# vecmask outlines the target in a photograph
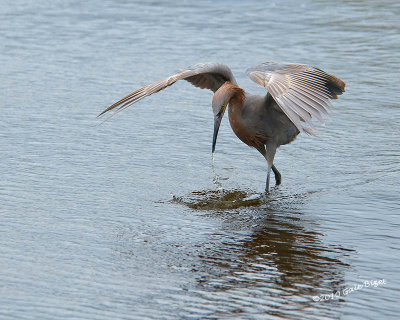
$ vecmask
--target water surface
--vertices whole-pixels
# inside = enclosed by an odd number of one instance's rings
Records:
[[[399,273],[399,132],[400,7],[397,1],[342,1],[226,2],[206,2],[186,1],[178,5],[167,2],[82,1],[20,1],[4,1],[0,15],[0,96],[2,115],[0,126],[0,317],[6,319],[245,319],[397,319],[400,280]],[[299,136],[294,143],[280,148],[274,161],[284,180],[267,198],[263,197],[266,169],[265,159],[235,138],[226,118],[221,126],[214,163],[210,157],[213,125],[211,105],[212,93],[181,82],[102,123],[95,116],[113,102],[140,87],[170,75],[187,66],[202,61],[218,61],[230,65],[239,84],[248,91],[261,94],[265,91],[247,78],[244,69],[265,61],[287,61],[315,65],[347,82],[346,93],[338,99],[326,125],[318,130],[319,137]],[[364,287],[344,296],[343,292],[368,280],[386,279],[384,285]],[[314,301],[338,291],[341,296],[327,301]]]

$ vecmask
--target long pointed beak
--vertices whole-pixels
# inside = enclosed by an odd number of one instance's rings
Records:
[[[219,129],[225,110],[225,106],[223,105],[218,113],[218,114],[215,115],[214,120],[214,130],[212,148],[212,153],[214,153],[217,139],[217,137]]]
[[[214,119],[214,131],[213,138],[212,149],[212,153],[214,153],[217,139],[217,137],[220,125],[222,117],[218,117],[218,114]]]

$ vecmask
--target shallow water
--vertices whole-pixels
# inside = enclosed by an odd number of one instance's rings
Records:
[[[400,278],[398,270],[400,242],[399,232],[399,132],[400,6],[397,1],[347,1],[229,2],[203,3],[188,0],[177,6],[167,2],[81,1],[7,1],[2,4],[0,28],[0,92],[2,115],[0,126],[0,319],[202,319],[397,319]],[[304,63],[319,67],[347,81],[346,93],[338,99],[326,125],[318,129],[319,137],[299,136],[294,143],[280,148],[274,162],[282,174],[282,185],[274,188],[267,199],[263,194],[267,164],[258,153],[237,140],[225,118],[219,134],[215,159],[210,159],[213,124],[211,106],[212,93],[181,82],[102,123],[95,116],[113,102],[140,87],[202,60],[228,63],[241,87],[261,95],[264,91],[245,76],[245,68],[266,61],[284,61]],[[386,280],[375,287],[365,280]]]

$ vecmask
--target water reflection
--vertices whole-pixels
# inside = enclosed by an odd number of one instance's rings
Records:
[[[266,203],[264,195],[255,193],[253,194],[238,190],[229,191],[225,190],[220,190],[216,191],[212,190],[207,190],[205,191],[196,191],[191,193],[189,197],[173,197],[173,202],[183,204],[192,209],[203,210],[214,210],[237,209],[246,207],[259,206]]]
[[[316,314],[333,317],[339,316],[338,304],[341,300],[326,302],[314,302],[311,297],[321,294],[329,294],[343,289],[345,271],[350,267],[345,261],[345,256],[351,254],[352,250],[325,243],[323,234],[317,231],[319,227],[315,221],[297,210],[309,195],[301,194],[288,197],[277,194],[267,199],[247,192],[234,190],[221,192],[196,192],[185,198],[180,198],[179,202],[195,209],[206,209],[206,215],[222,220],[222,227],[220,233],[212,235],[210,242],[197,250],[202,263],[195,271],[199,272],[198,283],[200,294],[211,303],[227,302],[222,313],[243,312],[263,312],[280,317],[287,317],[301,310],[305,317]]]

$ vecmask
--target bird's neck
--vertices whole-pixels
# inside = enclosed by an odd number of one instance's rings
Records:
[[[234,129],[239,123],[241,119],[241,115],[244,107],[245,98],[245,94],[244,90],[236,86],[235,87],[231,89],[232,95],[229,101],[228,106],[228,114],[230,123],[232,128]]]
[[[230,82],[226,82],[224,85],[224,90],[226,90],[227,94],[227,105],[243,105],[245,98],[245,91],[236,85]]]

